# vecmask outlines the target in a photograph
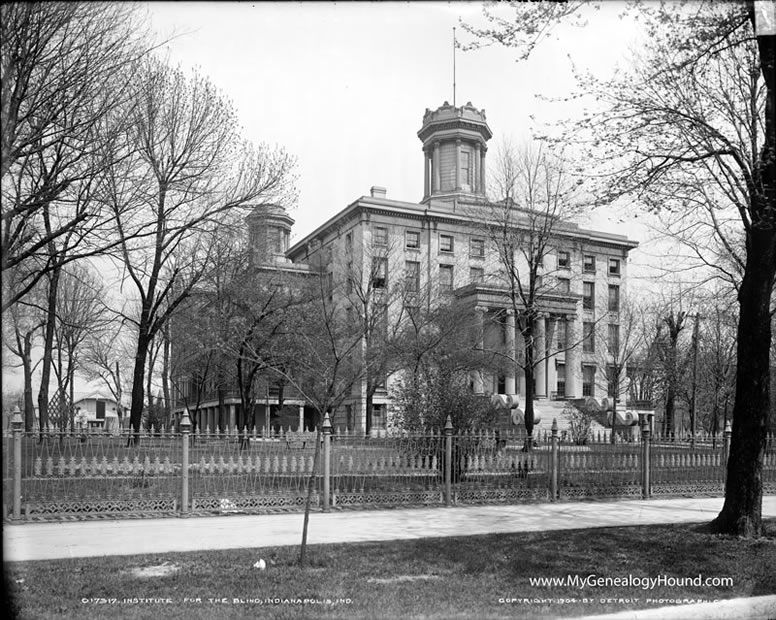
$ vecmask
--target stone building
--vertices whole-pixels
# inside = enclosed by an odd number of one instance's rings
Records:
[[[503,281],[493,276],[498,272],[498,249],[486,226],[495,204],[486,195],[488,141],[493,137],[484,112],[469,104],[457,108],[446,103],[435,110],[426,110],[418,136],[422,144],[424,172],[423,196],[419,203],[390,199],[385,188],[373,186],[369,195],[360,197],[288,248],[292,220],[281,208],[260,206],[246,220],[257,267],[266,271],[285,270],[312,275],[317,273],[340,285],[332,289],[345,296],[355,280],[363,289],[374,288],[378,300],[384,295],[387,313],[397,314],[409,303],[439,304],[455,299],[479,319],[483,333],[498,331],[519,360],[523,344]],[[546,281],[536,328],[537,347],[548,355],[535,367],[536,410],[555,402],[589,396],[600,400],[608,394],[607,368],[596,345],[601,325],[607,325],[610,338],[617,338],[619,301],[625,290],[628,252],[638,245],[626,237],[582,228],[559,220],[552,230],[551,249],[544,258],[541,276]],[[335,411],[335,424],[359,430],[378,431],[385,428],[389,411],[388,378],[372,395],[373,415],[368,418],[365,380],[343,411]],[[503,372],[478,372],[471,379],[475,392],[524,396],[525,378],[517,365]],[[274,400],[268,389],[263,412],[258,415],[257,426],[262,427],[261,417],[268,420]],[[292,398],[291,402],[299,408],[299,427],[305,422],[304,401]],[[212,419],[214,402],[203,403],[205,422]],[[521,227],[520,209],[514,209],[515,228]],[[389,294],[399,287],[403,292],[400,299]],[[230,420],[234,419],[235,402],[230,402]]]

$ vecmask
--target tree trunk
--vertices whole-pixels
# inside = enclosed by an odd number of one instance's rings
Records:
[[[61,272],[61,266],[57,265],[52,271],[48,290],[46,323],[40,387],[38,396],[39,418],[39,428],[42,436],[48,423],[49,384],[51,376],[53,343],[56,318],[57,295],[59,280]]]
[[[733,412],[732,434],[727,470],[725,501],[722,510],[712,525],[717,532],[746,536],[760,536],[762,529],[762,469],[769,415],[770,351],[771,338],[770,317],[771,286],[776,268],[776,233],[773,229],[752,229],[744,279],[739,293],[740,313],[738,330],[736,396]]]
[[[740,310],[738,327],[736,389],[730,450],[727,467],[725,502],[719,515],[711,524],[717,532],[746,536],[759,536],[762,531],[762,471],[770,405],[770,365],[771,323],[770,309],[776,265],[776,225],[773,220],[776,204],[776,36],[757,36],[761,67],[766,86],[765,124],[764,141],[754,178],[762,184],[751,191],[751,222],[747,234],[747,256],[744,276],[739,293]]]
[[[524,417],[525,426],[528,436],[526,444],[526,449],[531,450],[533,446],[533,440],[532,435],[534,427],[534,357],[533,325],[528,325],[523,332],[525,346],[524,350],[525,354],[525,359],[524,370],[526,390],[525,399],[526,399]]]
[[[34,427],[34,405],[33,400],[32,377],[31,355],[32,341],[32,331],[25,333],[24,340],[24,354],[22,359],[24,382],[24,392],[25,432],[31,432]]]
[[[139,437],[144,401],[144,387],[145,365],[147,355],[151,340],[141,322],[141,328],[138,338],[136,354],[133,375],[133,379],[131,395],[130,416],[129,423],[134,435],[128,438],[128,445],[137,445],[139,442]]]

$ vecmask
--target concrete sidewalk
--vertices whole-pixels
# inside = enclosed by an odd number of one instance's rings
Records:
[[[723,498],[682,498],[601,502],[566,502],[538,504],[422,508],[366,511],[341,511],[311,514],[308,542],[314,544],[426,538],[519,532],[592,528],[647,524],[709,522],[717,515],[723,504]],[[304,515],[294,514],[240,515],[205,517],[42,523],[3,524],[4,561],[22,561],[82,557],[146,554],[224,549],[299,545]],[[763,517],[776,517],[776,495],[763,498]]]

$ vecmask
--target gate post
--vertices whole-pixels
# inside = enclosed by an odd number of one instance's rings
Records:
[[[651,497],[651,454],[650,445],[651,441],[650,432],[650,425],[648,416],[641,414],[641,421],[642,449],[642,498],[647,499]]]
[[[452,482],[452,442],[453,428],[450,415],[448,415],[446,419],[444,430],[445,444],[445,459],[444,463],[445,479],[445,502],[446,506],[451,506]]]
[[[551,470],[550,485],[551,501],[554,502],[558,497],[559,452],[559,442],[557,418],[554,418],[551,429]]]
[[[13,507],[12,518],[18,521],[21,517],[21,501],[22,453],[21,446],[23,421],[18,404],[14,409],[11,421],[12,432],[13,436],[13,457],[14,461],[13,472]]]
[[[322,427],[323,439],[323,512],[328,512],[330,508],[330,476],[331,454],[331,442],[332,426],[328,412],[324,416]]]
[[[187,515],[189,511],[189,443],[191,427],[191,422],[187,411],[184,411],[183,415],[180,421],[180,429],[182,436],[182,480],[181,503],[181,511],[183,515]]]

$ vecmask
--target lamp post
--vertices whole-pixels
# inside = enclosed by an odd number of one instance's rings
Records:
[[[24,423],[18,404],[14,409],[11,420],[11,425],[13,436],[13,449],[14,459],[13,482],[13,509],[12,516],[15,521],[21,518],[21,478],[22,474],[21,451],[21,447],[22,431]]]

